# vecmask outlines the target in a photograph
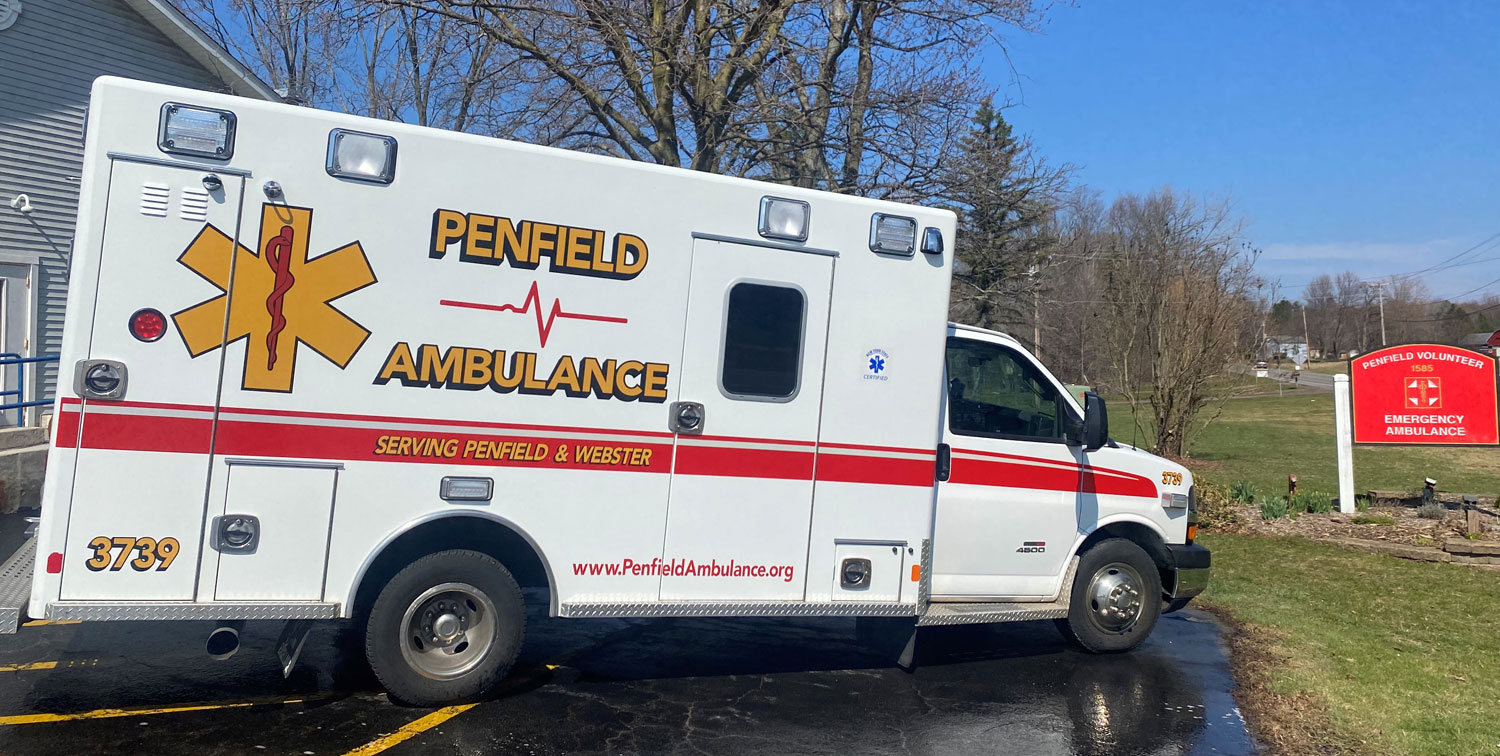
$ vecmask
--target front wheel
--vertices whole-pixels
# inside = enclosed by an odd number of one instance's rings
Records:
[[[450,550],[423,556],[396,574],[379,593],[366,620],[366,656],[373,671],[393,698],[412,705],[435,706],[473,698],[486,690],[507,673],[519,652],[524,636],[525,611],[520,589],[508,570],[491,556],[471,550]]]
[[[1116,538],[1101,541],[1081,556],[1071,593],[1068,619],[1060,624],[1065,633],[1089,651],[1096,653],[1122,652],[1135,648],[1151,633],[1161,613],[1161,594],[1160,575],[1154,562],[1140,546],[1128,540]]]

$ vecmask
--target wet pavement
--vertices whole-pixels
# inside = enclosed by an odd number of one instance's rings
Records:
[[[35,624],[0,640],[0,755],[105,753],[164,754],[607,754],[652,753],[745,754],[1252,754],[1254,749],[1230,697],[1231,679],[1213,618],[1191,610],[1164,617],[1149,642],[1132,654],[1093,657],[1067,646],[1050,623],[928,628],[919,635],[917,670],[899,671],[856,641],[852,620],[549,620],[539,600],[532,608],[526,647],[511,680],[477,706],[426,710],[398,706],[385,699],[363,662],[359,634],[349,625],[328,624],[313,630],[296,671],[284,680],[273,654],[279,623],[248,624],[240,652],[228,661],[211,662],[201,649],[211,623]]]

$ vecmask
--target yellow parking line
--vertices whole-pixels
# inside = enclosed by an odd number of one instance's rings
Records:
[[[445,707],[424,716],[402,727],[398,730],[348,752],[343,756],[372,756],[383,752],[424,732],[438,726],[477,705],[472,703]]]
[[[161,707],[121,709],[104,709],[72,713],[46,713],[0,716],[0,727],[18,725],[152,715],[279,705],[288,705],[348,696],[348,693],[330,692],[295,698],[271,697],[222,702],[210,702]]]
[[[31,627],[65,625],[81,624],[81,620],[74,620],[54,621],[42,619],[28,621],[22,624],[22,627]]]
[[[55,669],[58,665],[58,661],[45,661],[41,662],[14,664],[6,664],[0,665],[0,672],[17,671],[42,670]]]

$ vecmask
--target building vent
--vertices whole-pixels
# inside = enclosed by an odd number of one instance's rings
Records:
[[[21,12],[22,8],[22,4],[21,0],[0,0],[0,31],[4,31],[10,27],[15,23]]]
[[[165,184],[147,183],[142,187],[140,210],[143,215],[158,217],[167,217],[171,188]]]
[[[200,188],[190,187],[184,187],[181,203],[180,214],[181,219],[196,222],[203,222],[207,220],[207,212],[209,200],[209,195],[207,191]]]

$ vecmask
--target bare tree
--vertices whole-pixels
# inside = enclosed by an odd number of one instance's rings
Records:
[[[515,124],[519,138],[711,172],[750,176],[812,187],[908,199],[930,198],[940,190],[939,170],[975,104],[985,92],[974,58],[1002,26],[1032,29],[1041,17],[1035,0],[582,0],[355,0],[360,3],[440,16],[460,27],[465,38],[484,40],[516,61],[510,78],[523,88],[502,102],[505,121]]]
[[[1098,258],[1102,316],[1096,321],[1109,362],[1111,384],[1130,402],[1138,431],[1153,439],[1153,452],[1183,456],[1198,413],[1215,398],[1209,383],[1241,350],[1242,325],[1256,314],[1255,293],[1259,282],[1252,271],[1256,253],[1240,241],[1241,227],[1226,204],[1195,199],[1164,189],[1146,196],[1122,195],[1112,204],[1108,224],[1108,246]],[[1143,425],[1141,406],[1149,407],[1150,427]]]

